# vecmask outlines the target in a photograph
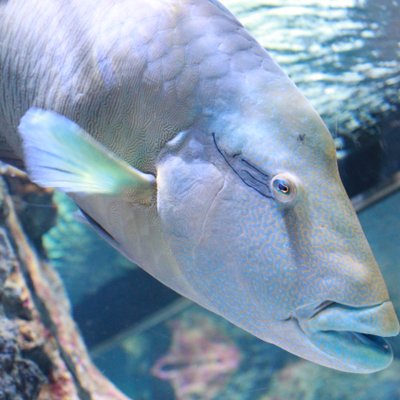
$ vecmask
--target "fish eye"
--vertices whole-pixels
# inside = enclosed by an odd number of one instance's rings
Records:
[[[277,200],[282,203],[287,203],[291,202],[296,198],[297,192],[297,187],[293,179],[286,174],[278,174],[272,179],[271,184],[274,195]]]

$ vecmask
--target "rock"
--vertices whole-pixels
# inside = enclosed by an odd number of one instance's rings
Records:
[[[17,334],[15,326],[3,317],[0,321],[0,399],[10,399],[17,400],[37,398],[41,387],[46,381],[45,377],[36,364],[29,360],[23,359],[16,340]]]
[[[59,278],[51,266],[40,258],[41,245],[38,250],[33,247],[32,242],[38,243],[40,237],[35,230],[35,237],[30,240],[23,229],[15,206],[27,192],[34,196],[34,187],[22,176],[17,185],[13,183],[13,198],[9,192],[9,188],[4,179],[0,176],[0,311],[0,400],[127,400],[92,364],[75,324],[70,315],[70,306]],[[45,215],[39,212],[35,220],[35,212],[31,210],[29,220],[34,228],[43,223],[49,227],[54,220],[53,214],[49,212],[49,221],[45,222]],[[51,192],[38,189],[39,196],[44,196],[43,200],[51,205]],[[8,174],[7,169],[3,169],[3,174]],[[42,235],[47,228],[42,230]],[[23,185],[29,185],[28,189]]]

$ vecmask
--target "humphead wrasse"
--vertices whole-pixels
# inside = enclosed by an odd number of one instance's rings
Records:
[[[76,201],[86,219],[116,248],[164,284],[258,337],[306,359],[339,370],[364,374],[385,368],[392,361],[392,350],[384,338],[399,334],[399,324],[383,279],[339,177],[333,141],[324,123],[289,78],[225,7],[215,0],[73,0],[66,2],[51,0],[10,0],[0,3],[0,127],[3,159],[25,166],[33,181],[39,184],[64,190]]]

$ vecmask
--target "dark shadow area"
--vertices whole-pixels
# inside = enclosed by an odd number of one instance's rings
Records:
[[[180,296],[153,278],[141,269],[138,268],[127,272],[124,276],[112,280],[92,295],[88,296],[77,305],[73,311],[74,317],[80,328],[82,334],[89,349],[115,336],[125,330],[139,323],[145,318],[158,311],[180,297]]]
[[[374,128],[375,132],[370,134],[368,131],[353,133],[357,140],[351,143],[348,149],[348,154],[338,161],[340,174],[349,197],[353,197],[372,188],[382,182],[387,180],[395,173],[400,170],[400,114],[398,110],[385,118],[380,118],[380,120]]]

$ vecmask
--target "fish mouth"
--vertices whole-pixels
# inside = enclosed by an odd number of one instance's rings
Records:
[[[391,346],[384,338],[399,335],[399,323],[395,313],[393,305],[389,300],[375,306],[357,308],[336,303],[326,302],[309,318],[297,318],[300,327],[307,336],[311,343],[328,356],[337,360],[345,366],[345,371],[357,373],[369,373],[378,371],[387,367],[393,361],[393,352]]]

